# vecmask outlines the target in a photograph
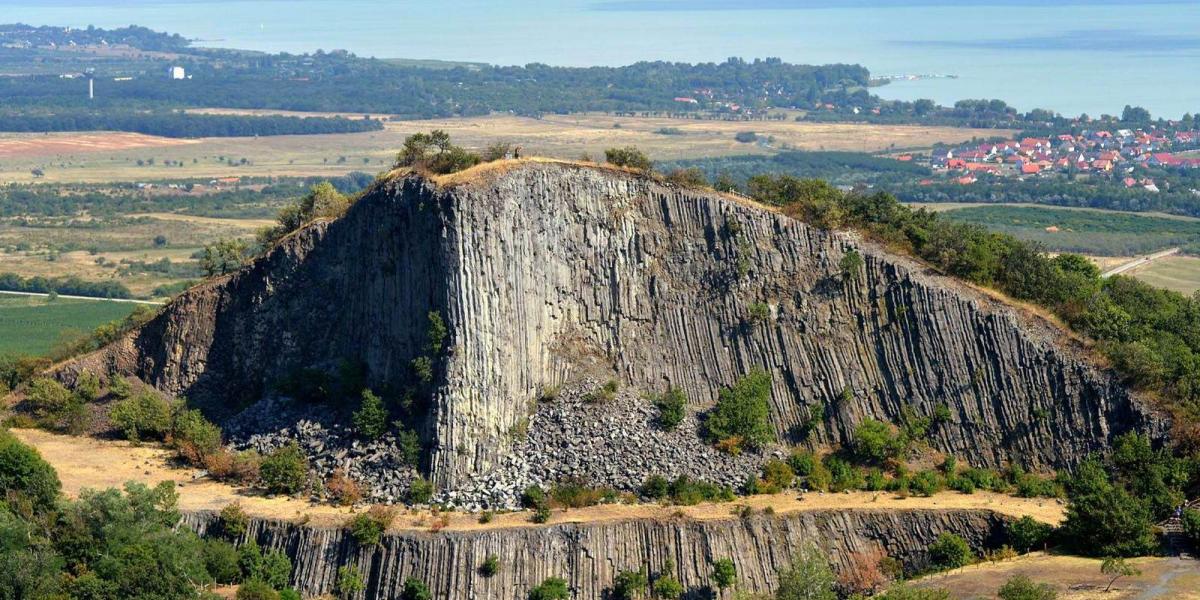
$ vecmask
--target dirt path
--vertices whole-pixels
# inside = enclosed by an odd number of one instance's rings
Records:
[[[1100,275],[1105,278],[1121,274],[1127,271],[1146,265],[1153,261],[1179,253],[1181,248],[1176,247],[1141,257],[1106,271]]]
[[[1192,559],[1187,559],[1179,557],[1169,559],[1170,568],[1161,573],[1151,587],[1143,591],[1137,596],[1137,600],[1155,600],[1161,598],[1174,598],[1177,587],[1175,584],[1177,579],[1182,575],[1189,575],[1194,576],[1200,573],[1200,563]]]
[[[63,299],[84,300],[106,302],[129,303],[147,305],[160,306],[165,303],[162,301],[127,299],[103,298],[60,294],[56,296]],[[0,294],[9,295],[25,296],[44,297],[50,297],[49,293],[22,292],[8,291],[0,290]]]
[[[37,430],[12,430],[18,438],[36,448],[57,469],[65,493],[74,497],[83,489],[101,489],[121,486],[129,480],[151,484],[169,480],[179,485],[180,507],[184,511],[217,510],[237,501],[252,516],[283,519],[303,519],[315,525],[338,526],[345,522],[351,510],[292,498],[270,497],[207,479],[196,470],[172,467],[171,452],[161,447],[59,435]],[[1063,517],[1063,506],[1056,500],[1017,498],[983,492],[969,495],[949,491],[929,498],[899,498],[889,493],[858,492],[844,494],[794,493],[754,496],[731,503],[678,507],[649,504],[635,505],[608,505],[554,512],[549,523],[607,522],[631,519],[669,519],[682,517],[697,520],[734,519],[732,511],[737,505],[747,505],[759,511],[771,506],[777,514],[817,510],[942,509],[985,509],[1016,517],[1030,515],[1045,522],[1058,523]],[[539,526],[528,522],[528,513],[497,514],[490,524],[479,524],[477,514],[448,513],[449,523],[443,529],[466,531],[473,530]],[[435,519],[428,510],[402,512],[393,530],[429,530]]]

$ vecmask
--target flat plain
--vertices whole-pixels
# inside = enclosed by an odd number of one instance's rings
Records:
[[[406,137],[417,132],[443,128],[458,144],[479,150],[499,141],[522,146],[524,154],[574,159],[586,155],[601,159],[605,148],[636,145],[658,161],[742,154],[768,154],[787,148],[806,150],[884,151],[912,148],[927,148],[938,142],[953,143],[973,138],[1009,135],[1012,131],[920,126],[798,122],[790,119],[765,121],[731,121],[617,116],[590,113],[574,115],[548,115],[538,119],[511,115],[387,122],[384,130],[349,134],[224,138],[181,140],[117,133],[63,134],[0,134],[0,147],[38,149],[10,154],[0,161],[0,182],[34,180],[34,169],[45,174],[38,179],[59,182],[147,181],[169,179],[238,176],[333,176],[355,171],[378,172],[387,169]],[[758,133],[759,143],[738,143],[733,137],[744,130]]]

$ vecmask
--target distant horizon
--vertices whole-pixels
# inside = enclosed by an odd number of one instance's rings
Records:
[[[1200,32],[1200,5],[1182,0],[1070,0],[1050,6],[1033,0],[955,1],[956,11],[944,10],[950,0],[753,0],[735,3],[724,0],[493,0],[470,0],[447,6],[380,0],[175,0],[171,2],[79,0],[1,0],[6,21],[40,25],[113,28],[132,24],[181,35],[201,46],[265,52],[309,53],[340,48],[364,57],[510,65],[542,64],[577,67],[618,66],[647,61],[719,63],[731,56],[754,58],[776,57],[793,64],[858,64],[877,76],[952,74],[956,79],[901,80],[873,91],[891,101],[927,98],[948,106],[961,99],[998,98],[1025,112],[1038,107],[1069,115],[1117,114],[1125,104],[1146,107],[1153,115],[1174,118],[1200,111]],[[224,19],[212,19],[211,4],[220,4]],[[362,14],[387,14],[387,19],[346,18]]]

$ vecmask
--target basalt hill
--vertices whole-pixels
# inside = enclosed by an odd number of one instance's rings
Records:
[[[563,419],[529,419],[544,391],[585,381],[619,380],[634,411],[642,393],[677,386],[687,394],[690,423],[713,403],[719,391],[756,367],[772,374],[771,421],[779,441],[793,441],[812,415],[824,415],[806,440],[810,444],[844,444],[856,424],[869,417],[892,422],[949,408],[949,420],[931,431],[929,445],[975,465],[995,467],[1013,459],[1033,468],[1070,466],[1130,429],[1162,438],[1166,425],[1107,373],[1090,364],[1067,334],[1045,321],[850,234],[820,230],[740,198],[679,187],[620,170],[548,161],[508,161],[437,179],[400,174],[382,180],[337,221],[320,221],[292,234],[251,267],[193,288],[120,342],[64,367],[66,378],[80,369],[134,375],[165,392],[184,396],[221,421],[276,393],[280,382],[306,368],[334,372],[347,361],[362,365],[368,385],[377,390],[412,389],[414,359],[432,361],[418,428],[428,451],[423,468],[442,489],[455,489],[499,470],[539,427],[571,428]],[[604,455],[579,461],[635,462],[647,446],[622,443],[622,432],[606,430],[583,415],[579,435],[615,438]],[[429,351],[429,313],[440,314],[448,331],[443,350]],[[847,273],[842,257],[854,250],[864,260]],[[566,442],[556,455],[586,447]]]

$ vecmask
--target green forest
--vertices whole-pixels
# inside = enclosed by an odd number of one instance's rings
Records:
[[[380,120],[369,119],[281,116],[276,115],[258,116],[198,114],[163,110],[144,112],[120,109],[96,110],[81,108],[68,108],[41,113],[37,111],[0,111],[0,131],[19,132],[121,131],[176,138],[235,137],[352,133],[383,130],[383,124]]]

